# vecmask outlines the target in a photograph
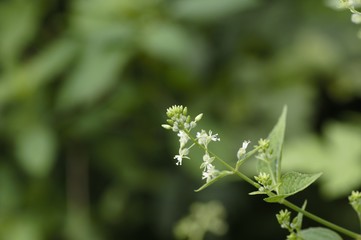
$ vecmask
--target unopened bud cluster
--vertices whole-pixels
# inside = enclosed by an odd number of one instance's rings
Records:
[[[348,197],[349,201],[349,202],[358,215],[361,216],[361,192],[357,191],[352,191],[351,195]]]
[[[273,185],[272,180],[269,174],[262,172],[258,174],[260,175],[254,177],[255,179],[261,186],[258,190],[260,192],[265,192],[272,191],[273,189]]]
[[[297,232],[300,231],[301,225],[301,221],[299,218],[299,216],[297,216],[291,221],[291,213],[289,210],[285,209],[280,211],[279,214],[276,214],[276,218],[277,218],[279,225],[280,223],[281,228],[287,229],[290,233],[287,237],[287,240],[300,240],[303,239],[299,236],[298,236]]]
[[[187,107],[184,107],[180,105],[175,105],[167,109],[166,113],[168,118],[167,121],[168,124],[163,124],[162,127],[166,129],[171,129],[175,132],[179,132],[181,130],[185,130],[189,131],[196,126],[196,123],[201,120],[203,114],[199,114],[195,119],[196,120],[192,121],[190,115],[187,115]]]
[[[272,156],[272,152],[271,152],[269,147],[270,145],[270,141],[267,139],[260,139],[258,142],[258,146],[259,150],[258,151],[258,155],[255,157],[263,161],[269,161],[269,160]]]

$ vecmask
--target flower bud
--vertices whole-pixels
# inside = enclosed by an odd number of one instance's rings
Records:
[[[164,129],[169,130],[173,129],[171,128],[173,127],[167,124],[163,124],[161,125]]]
[[[201,120],[203,115],[203,113],[202,113],[198,115],[197,115],[195,119],[195,122],[197,122]]]

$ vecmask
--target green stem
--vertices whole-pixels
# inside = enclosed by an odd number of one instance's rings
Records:
[[[211,154],[220,162],[226,167],[233,172],[243,180],[247,182],[258,189],[258,188],[262,187],[260,185],[251,179],[247,176],[237,170],[231,166],[226,162],[219,157],[213,153],[209,151],[207,151]]]
[[[283,199],[280,203],[293,210],[297,212],[301,213],[305,216],[327,227],[343,234],[352,238],[356,240],[361,240],[361,235],[335,224],[330,222],[311,213],[301,208],[285,199]],[[192,141],[199,147],[205,151],[206,151],[212,155],[221,163],[227,168],[233,172],[242,179],[253,186],[258,189],[261,187],[257,182],[253,181],[253,180],[237,170],[215,154],[207,149],[203,145],[199,144],[197,140],[187,131],[185,131]],[[271,192],[267,195],[271,196],[275,195],[275,194]]]

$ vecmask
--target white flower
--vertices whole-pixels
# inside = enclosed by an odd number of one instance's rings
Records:
[[[187,156],[189,152],[189,149],[187,148],[180,148],[179,151],[179,155],[175,155],[174,159],[177,159],[176,165],[182,165],[182,162],[183,158],[191,159]]]
[[[215,167],[215,166],[211,164],[208,164],[202,174],[202,179],[206,179],[206,181],[207,183],[213,179],[214,177],[215,179],[215,177],[218,172],[217,168],[216,170]]]
[[[178,132],[179,131],[178,122],[174,122],[172,129],[174,132]]]
[[[218,134],[212,135],[212,131],[209,131],[209,136],[210,136],[212,141],[220,141],[220,137],[219,139]]]
[[[202,132],[197,132],[196,137],[198,139],[198,143],[202,145],[206,145],[207,143],[207,137],[208,137],[207,133],[203,130],[200,131]]]
[[[207,148],[209,142],[214,141],[220,141],[220,139],[217,134],[212,135],[212,131],[210,130],[208,134],[207,133],[205,130],[201,130],[201,132],[197,132],[197,134],[196,136],[198,140],[198,143],[202,145]]]
[[[183,148],[190,138],[189,137],[184,131],[180,130],[177,135],[179,137],[180,147],[181,148]]]
[[[240,159],[241,159],[242,156],[246,153],[246,149],[248,146],[250,142],[251,141],[244,141],[241,148],[238,150],[237,154],[237,158]]]
[[[211,164],[215,158],[214,157],[210,157],[208,153],[206,152],[203,157],[203,162],[200,167],[201,168],[202,168],[206,169],[208,165],[212,165]]]

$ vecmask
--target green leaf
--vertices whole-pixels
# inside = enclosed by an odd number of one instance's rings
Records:
[[[307,174],[295,172],[289,172],[285,174],[284,174],[281,179],[281,183],[279,189],[279,194],[288,196],[293,195],[305,189],[306,188],[319,178],[322,174],[322,173],[311,174]]]
[[[279,202],[283,199],[287,197],[295,194],[305,189],[306,188],[319,178],[322,174],[322,173],[311,174],[307,174],[295,172],[289,172],[285,174],[281,177],[281,182],[278,189],[278,195],[273,196],[263,199],[267,202]]]
[[[194,191],[197,192],[198,192],[204,189],[213,184],[213,183],[226,176],[231,175],[234,173],[230,171],[225,171],[227,170],[220,172],[220,174],[218,176],[214,178],[210,181],[206,183],[202,186],[199,188]]]
[[[303,230],[299,232],[299,236],[304,240],[326,240],[324,239],[331,240],[342,240],[342,238],[335,232],[329,229],[320,227],[315,227],[317,228],[310,228]]]
[[[283,143],[286,124],[287,107],[285,106],[279,119],[277,123],[267,138],[270,140],[269,153],[271,153],[270,159],[266,162],[262,160],[258,160],[258,171],[268,173],[272,178],[274,184],[280,183],[281,171],[281,167],[282,149]]]

